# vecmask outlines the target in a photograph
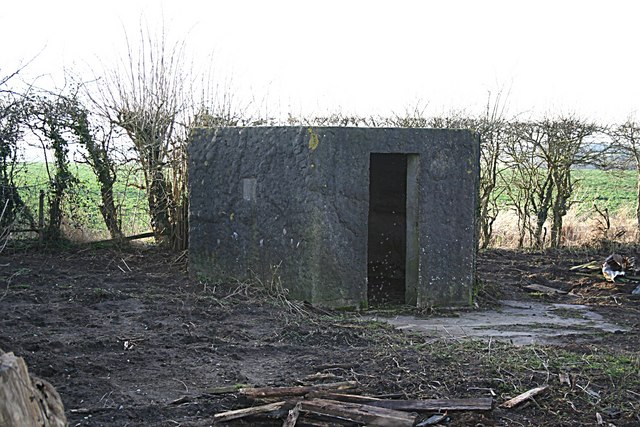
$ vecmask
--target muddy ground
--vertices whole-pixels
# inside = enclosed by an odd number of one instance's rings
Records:
[[[587,270],[569,271],[569,267],[607,256],[610,250],[578,250],[541,253],[525,253],[497,250],[481,253],[479,260],[478,310],[496,307],[499,299],[548,301],[586,304],[612,322],[625,327],[627,332],[568,338],[558,346],[516,347],[508,344],[425,338],[411,333],[394,331],[388,324],[364,322],[358,313],[325,312],[298,305],[292,305],[242,284],[207,284],[188,278],[184,254],[165,253],[152,248],[113,249],[84,247],[59,250],[6,250],[0,257],[0,348],[24,357],[32,373],[48,380],[60,391],[71,426],[209,426],[215,413],[254,404],[234,393],[214,394],[216,387],[242,384],[287,386],[301,384],[309,374],[324,373],[327,381],[355,380],[361,394],[402,398],[455,398],[494,397],[495,408],[489,413],[451,413],[442,425],[593,425],[640,426],[640,353],[638,342],[640,319],[640,301],[629,297],[634,285],[613,285]],[[527,389],[548,384],[549,390],[516,409],[502,409],[497,405]],[[549,296],[525,291],[522,287],[533,282],[570,292],[566,295]],[[455,311],[423,311],[417,315],[456,315]]]

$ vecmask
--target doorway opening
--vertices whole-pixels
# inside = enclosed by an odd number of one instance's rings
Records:
[[[391,154],[371,153],[370,157],[368,235],[368,301],[370,306],[411,304],[415,304],[418,274],[417,209],[417,164],[418,156],[413,154]]]

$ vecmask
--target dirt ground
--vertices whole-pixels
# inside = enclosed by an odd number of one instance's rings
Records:
[[[305,377],[320,372],[332,382],[355,380],[361,394],[402,398],[455,398],[494,397],[495,408],[487,413],[450,413],[442,425],[568,425],[640,425],[640,351],[638,347],[640,301],[629,296],[634,285],[607,284],[600,275],[585,271],[569,271],[569,267],[605,257],[610,251],[579,250],[536,253],[491,250],[479,256],[478,310],[496,306],[498,299],[555,301],[586,304],[606,318],[628,329],[626,333],[597,335],[568,340],[559,346],[517,348],[508,344],[427,339],[413,333],[395,331],[388,325],[363,321],[360,314],[327,312],[279,301],[243,284],[206,284],[187,276],[185,254],[165,253],[153,248],[111,249],[83,248],[56,250],[6,250],[0,257],[0,349],[24,357],[32,373],[51,382],[62,396],[70,426],[212,426],[214,413],[254,404],[234,393],[214,394],[217,387],[241,384],[287,386],[305,383]],[[498,404],[538,385],[549,385],[547,392],[515,409],[501,409]],[[548,296],[524,291],[523,286],[534,283],[570,292],[566,295]],[[454,311],[429,311],[416,315],[456,315]]]

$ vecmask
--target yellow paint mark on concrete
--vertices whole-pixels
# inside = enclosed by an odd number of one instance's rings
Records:
[[[307,129],[310,136],[309,143],[309,148],[313,151],[318,147],[319,143],[319,136],[311,127]]]
[[[230,214],[230,221],[234,221],[235,215],[233,212]]]

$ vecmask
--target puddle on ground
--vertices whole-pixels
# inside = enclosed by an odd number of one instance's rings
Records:
[[[507,341],[517,345],[544,344],[554,344],[566,342],[566,337],[572,335],[625,332],[625,328],[606,321],[602,316],[589,310],[586,305],[562,304],[547,304],[538,302],[502,301],[503,306],[497,310],[474,312],[462,312],[459,317],[443,317],[421,318],[401,315],[393,317],[372,316],[368,319],[387,322],[399,329],[415,331],[434,338],[445,337],[461,339],[466,338]]]

